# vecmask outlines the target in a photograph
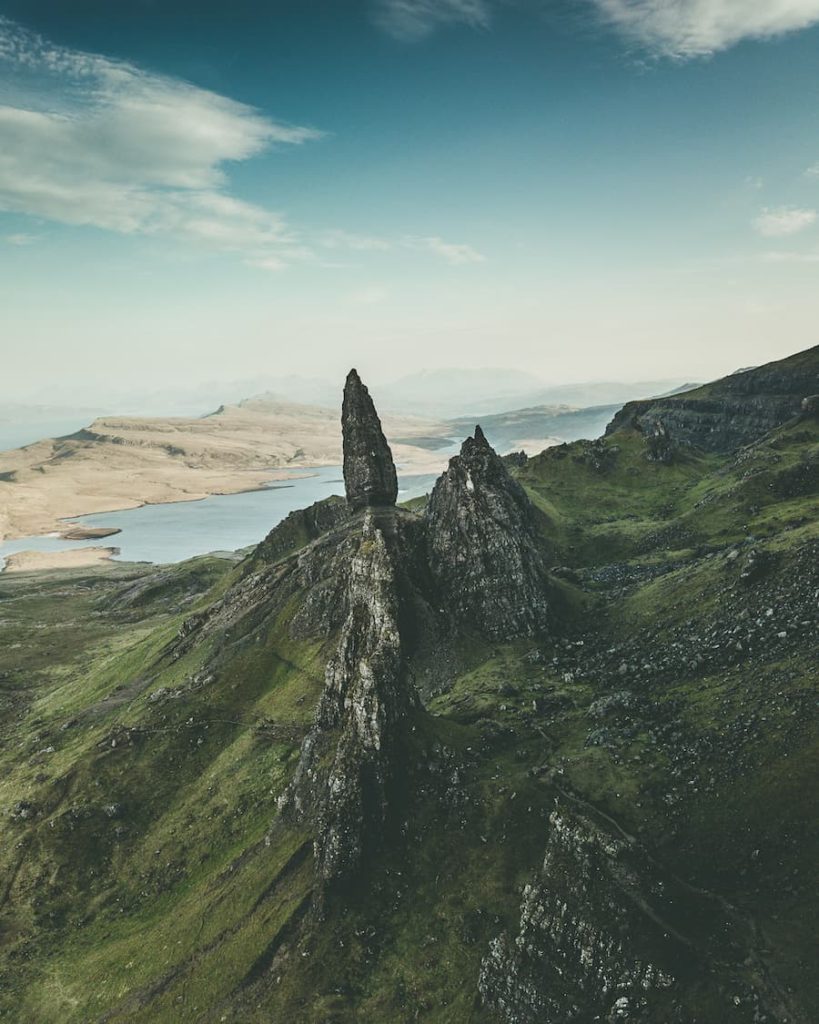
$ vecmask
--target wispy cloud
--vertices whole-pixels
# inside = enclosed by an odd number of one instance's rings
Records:
[[[819,252],[815,251],[802,252],[786,251],[770,251],[762,254],[763,261],[767,263],[786,264],[814,264],[819,263]]]
[[[639,45],[659,55],[683,59],[712,55],[747,39],[767,40],[819,23],[819,0],[579,0],[577,6],[596,11],[602,20]],[[397,38],[410,41],[422,39],[444,25],[458,24],[484,29],[490,26],[493,14],[506,0],[373,0],[376,21],[385,30]],[[536,4],[547,5],[547,0],[530,0]]]
[[[819,161],[806,169],[804,173],[807,177],[815,178],[819,178]]]
[[[413,41],[424,38],[440,27],[452,24],[464,24],[474,28],[487,28],[491,22],[492,0],[375,0],[375,21],[388,33],[402,40]]]
[[[406,240],[406,244],[414,248],[424,248],[435,253],[452,265],[464,265],[481,263],[485,261],[485,256],[474,248],[466,244],[452,243],[436,236],[428,236],[424,237],[411,237]]]
[[[728,48],[746,39],[766,40],[819,23],[819,0],[592,0],[603,17],[612,25],[640,44],[662,55],[680,58],[707,56]]]
[[[88,225],[125,234],[165,234],[221,250],[241,252],[253,258],[283,260],[295,242],[279,214],[230,195],[225,164],[254,157],[274,145],[297,145],[319,137],[315,129],[276,122],[248,106],[190,84],[100,56],[57,47],[4,19],[0,19],[0,61],[32,77],[30,100],[0,103],[0,210],[25,213],[72,225]]]
[[[329,249],[345,249],[358,252],[373,251],[383,251],[388,250],[392,247],[390,242],[382,238],[360,235],[337,229],[324,232],[320,239],[320,244]]]
[[[382,252],[406,250],[412,250],[432,253],[452,265],[465,265],[485,262],[485,256],[468,244],[450,242],[438,236],[422,236],[406,235],[396,241],[374,236],[358,235],[340,229],[323,233],[320,239],[320,244],[329,249],[355,252],[378,251]]]
[[[296,231],[280,213],[232,195],[226,169],[232,163],[254,157],[275,146],[299,145],[321,137],[313,128],[277,122],[251,107],[176,79],[147,72],[131,64],[55,46],[0,16],[0,61],[31,81],[26,102],[4,90],[0,79],[0,211],[26,214],[68,225],[89,226],[128,235],[161,235],[213,251],[235,253],[248,267],[275,272],[293,262],[322,261],[316,252],[324,249],[361,253],[417,248],[430,251],[456,265],[478,262],[483,258],[469,247],[438,238],[389,240],[342,230]],[[20,233],[5,238],[8,244],[25,245],[35,237]],[[453,0],[447,6],[468,13],[475,0]],[[406,3],[407,12],[425,5]]]
[[[33,244],[38,241],[40,236],[28,233],[20,232],[6,235],[3,240],[8,244],[20,247]]]
[[[765,237],[781,237],[793,235],[804,230],[814,224],[817,218],[816,210],[791,207],[779,207],[777,208],[764,208],[754,220],[753,225],[757,232]]]

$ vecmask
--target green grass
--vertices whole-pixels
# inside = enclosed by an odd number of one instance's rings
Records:
[[[123,567],[0,578],[0,796],[0,1020],[29,1023],[228,1021],[381,1024],[388,1021],[488,1024],[492,1019],[475,998],[477,972],[491,937],[516,928],[521,888],[539,869],[554,800],[574,801],[638,836],[668,869],[754,913],[777,974],[819,1013],[819,997],[805,956],[819,908],[806,887],[817,843],[812,787],[819,737],[804,697],[816,679],[805,643],[718,671],[679,671],[649,693],[655,723],[641,719],[631,733],[611,745],[588,745],[591,704],[612,689],[593,671],[566,676],[559,639],[592,634],[613,646],[647,634],[657,651],[687,622],[715,616],[740,589],[725,554],[736,544],[765,552],[772,581],[793,577],[819,531],[813,470],[819,449],[817,424],[790,425],[737,458],[682,452],[670,466],[647,462],[642,437],[630,432],[543,452],[517,474],[542,514],[541,527],[555,564],[596,571],[613,563],[669,568],[654,580],[613,590],[604,582],[555,581],[552,596],[555,642],[499,644],[459,636],[448,643],[446,666],[409,732],[399,822],[344,903],[332,903],[322,923],[309,916],[314,883],[310,829],[279,823],[275,803],[291,777],[321,689],[332,636],[297,640],[289,627],[304,594],[275,610],[257,609],[232,630],[209,629],[179,658],[171,652],[184,619],[222,597],[250,565],[205,558],[166,569]],[[724,764],[708,753],[741,724],[740,765]],[[704,751],[683,777],[676,774],[675,743]],[[295,523],[288,551],[306,542]],[[658,742],[656,733],[665,723],[673,738]]]

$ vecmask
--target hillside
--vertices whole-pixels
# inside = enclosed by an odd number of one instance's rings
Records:
[[[126,567],[0,577],[0,807],[6,815],[0,851],[0,1019],[18,1022],[220,1022],[558,1024],[603,1021],[806,1024],[819,1016],[815,968],[817,839],[816,594],[819,589],[819,422],[811,405],[742,449],[707,451],[624,422],[603,439],[558,445],[529,460],[501,460],[478,428],[425,499],[396,508],[392,456],[366,389],[352,373],[345,394],[344,472],[348,501],[330,500],[288,517],[243,561],[202,558],[171,567]]]
[[[624,426],[636,425],[644,429],[660,424],[675,440],[709,450],[725,452],[754,441],[799,413],[802,400],[819,392],[819,345],[783,360],[736,373],[713,383],[679,394],[627,403],[612,421],[608,432],[615,432]]]

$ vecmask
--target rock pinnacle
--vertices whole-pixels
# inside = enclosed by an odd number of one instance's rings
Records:
[[[346,379],[342,409],[343,469],[347,502],[354,510],[372,506],[389,506],[395,504],[397,497],[397,476],[390,448],[383,433],[378,415],[367,388],[362,382],[356,370],[352,369]]]

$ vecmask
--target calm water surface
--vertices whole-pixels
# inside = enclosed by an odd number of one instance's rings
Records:
[[[107,538],[78,541],[68,541],[52,536],[29,537],[0,543],[0,563],[10,554],[26,550],[58,551],[97,546],[117,546],[120,550],[117,560],[163,563],[175,562],[213,551],[231,551],[258,543],[279,522],[291,512],[333,495],[344,495],[344,486],[340,467],[325,467],[316,469],[294,471],[292,478],[273,482],[267,489],[237,494],[214,496],[198,501],[151,505],[129,510],[83,516],[68,521],[91,527],[119,528],[122,532]],[[435,475],[400,477],[399,501],[403,501],[425,493],[431,488]]]

